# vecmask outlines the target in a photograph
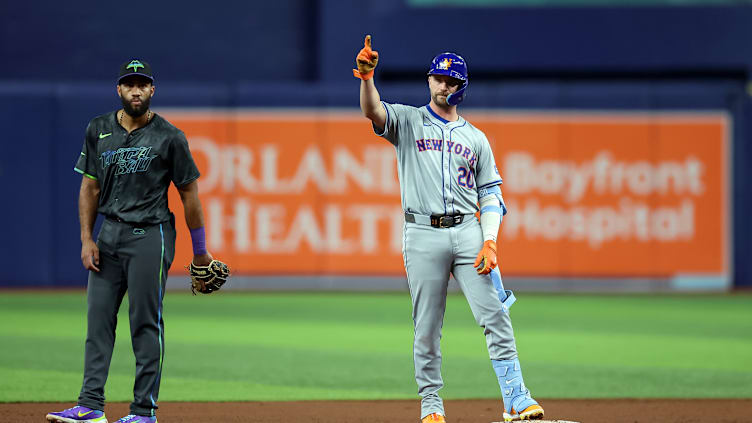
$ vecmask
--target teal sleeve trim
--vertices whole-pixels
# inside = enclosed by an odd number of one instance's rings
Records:
[[[75,171],[89,178],[94,180],[98,180],[97,178],[91,175],[86,173],[83,171],[79,169],[74,167],[74,171]]]

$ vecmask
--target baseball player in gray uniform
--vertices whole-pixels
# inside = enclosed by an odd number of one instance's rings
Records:
[[[463,58],[453,53],[442,53],[435,57],[428,72],[430,103],[420,108],[382,102],[372,79],[379,53],[372,50],[370,36],[366,36],[365,45],[356,58],[355,76],[360,78],[360,104],[363,114],[371,120],[375,132],[393,144],[396,150],[402,205],[405,215],[403,239],[403,256],[413,308],[415,376],[421,398],[421,418],[423,423],[445,423],[443,402],[438,393],[442,386],[440,341],[450,272],[454,276],[468,301],[477,323],[483,328],[491,361],[500,385],[504,406],[504,421],[540,419],[545,415],[543,409],[531,396],[524,384],[508,308],[515,300],[511,292],[503,289],[496,258],[496,239],[502,218],[506,211],[499,186],[502,182],[485,134],[457,114],[457,105],[463,100],[468,84],[467,67]],[[477,221],[473,215],[480,210],[480,217]]]
[[[116,89],[124,108],[94,118],[88,125],[82,150],[74,168],[82,177],[79,202],[83,265],[89,272],[87,292],[87,328],[83,382],[77,405],[63,411],[46,414],[47,421],[70,423],[107,423],[104,411],[104,389],[114,345],[118,309],[127,290],[129,298],[129,314],[132,343],[136,361],[134,396],[129,415],[119,419],[117,423],[154,423],[164,358],[164,323],[162,315],[166,278],[175,253],[175,218],[168,208],[167,193],[171,183],[177,187],[185,210],[185,218],[193,239],[194,265],[208,265],[213,259],[206,249],[202,208],[198,196],[198,172],[184,133],[148,108],[155,90],[151,68],[147,62],[132,59],[121,67]],[[105,217],[96,244],[91,237],[97,211]]]

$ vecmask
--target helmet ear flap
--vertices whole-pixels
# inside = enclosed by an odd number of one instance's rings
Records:
[[[465,91],[468,86],[468,82],[469,81],[465,80],[462,86],[454,93],[450,94],[447,98],[447,103],[452,106],[456,106],[464,100],[465,96]]]

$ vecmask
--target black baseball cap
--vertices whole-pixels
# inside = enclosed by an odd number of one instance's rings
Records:
[[[122,79],[128,76],[137,75],[145,77],[149,79],[153,82],[154,78],[152,74],[151,66],[146,62],[138,59],[134,59],[124,63],[120,66],[120,70],[118,80],[118,85]]]

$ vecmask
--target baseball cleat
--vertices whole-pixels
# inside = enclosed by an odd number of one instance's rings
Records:
[[[108,422],[103,411],[95,410],[82,406],[77,406],[58,412],[53,412],[46,415],[47,421],[57,423],[108,423]]]
[[[156,416],[146,416],[132,415],[132,414],[121,418],[114,423],[157,423],[157,419]]]
[[[524,409],[521,413],[517,413],[514,408],[511,409],[511,413],[504,412],[503,417],[505,422],[511,421],[526,420],[538,420],[542,419],[544,415],[544,411],[541,406],[537,404],[533,404]]]
[[[442,415],[438,413],[433,413],[428,415],[422,419],[421,423],[446,423],[445,417]]]

